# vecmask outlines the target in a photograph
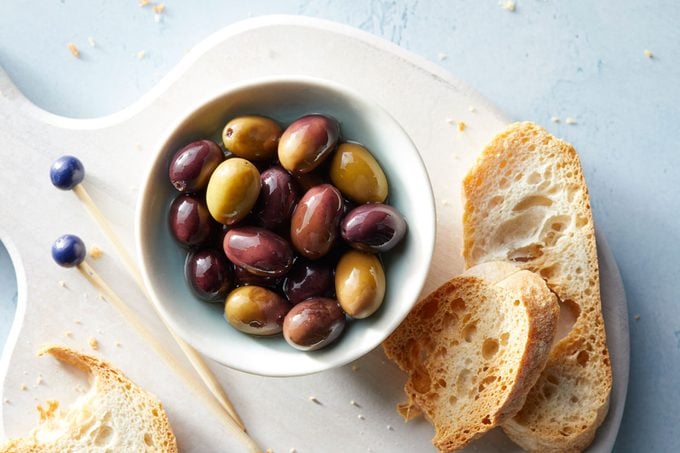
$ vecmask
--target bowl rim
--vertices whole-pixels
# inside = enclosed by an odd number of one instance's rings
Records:
[[[142,179],[135,209],[134,232],[136,258],[145,288],[146,297],[150,300],[157,314],[174,337],[178,336],[192,348],[222,365],[232,369],[255,375],[274,377],[291,377],[308,375],[340,367],[360,358],[380,345],[402,322],[418,301],[418,295],[409,308],[394,318],[390,324],[390,332],[384,333],[380,341],[367,347],[356,348],[353,354],[349,354],[344,358],[331,361],[314,361],[313,365],[298,371],[264,371],[258,368],[242,366],[232,363],[206,349],[199,343],[192,341],[192,336],[182,325],[175,320],[175,315],[162,303],[152,283],[144,252],[142,233],[143,229],[143,213],[147,211],[153,197],[149,190],[152,183],[153,170],[166,158],[165,150],[182,125],[192,116],[210,104],[235,93],[263,86],[290,83],[303,84],[337,92],[347,99],[356,98],[380,111],[396,125],[410,143],[414,152],[414,157],[419,166],[414,172],[420,172],[424,178],[424,191],[425,199],[421,201],[432,214],[430,221],[424,223],[421,229],[426,235],[421,235],[425,240],[424,260],[427,264],[416,274],[415,285],[420,293],[429,274],[436,240],[437,218],[436,206],[431,181],[422,157],[410,136],[392,114],[370,96],[331,80],[303,75],[288,74],[282,75],[258,77],[232,84],[217,92],[204,96],[178,115],[178,120],[165,129],[166,133],[153,147],[153,153],[142,173]],[[298,351],[303,355],[311,352]]]

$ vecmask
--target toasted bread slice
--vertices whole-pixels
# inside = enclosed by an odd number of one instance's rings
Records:
[[[554,137],[542,128],[532,123],[516,123],[493,139],[483,152],[464,180],[464,255],[467,267],[488,261],[507,260],[523,268],[540,274],[560,299],[563,317],[577,319],[568,333],[554,344],[547,364],[536,386],[532,389],[522,410],[511,420],[504,423],[503,428],[510,438],[526,450],[546,452],[580,451],[592,442],[597,428],[603,421],[607,412],[612,380],[610,363],[601,308],[598,265],[594,229],[587,188],[578,156],[571,145]]]
[[[410,375],[404,388],[409,401],[398,409],[406,419],[421,412],[435,425],[433,444],[441,451],[448,452],[463,448],[466,444],[511,417],[522,407],[528,391],[536,381],[546,362],[557,324],[558,308],[556,299],[539,276],[506,263],[485,263],[446,283],[417,304],[405,320],[383,344],[387,356]]]
[[[40,414],[40,424],[25,437],[11,440],[0,447],[0,452],[88,452],[99,453],[119,451],[140,452],[177,452],[176,440],[161,404],[153,395],[138,387],[119,371],[112,368],[106,363],[96,358],[81,354],[69,348],[58,346],[48,346],[40,354],[49,353],[61,361],[77,367],[89,373],[93,381],[91,389],[64,411],[59,411],[57,401],[48,401],[46,408],[38,407]]]

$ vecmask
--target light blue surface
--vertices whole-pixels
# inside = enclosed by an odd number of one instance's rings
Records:
[[[677,282],[680,271],[680,143],[680,4],[674,0],[647,2],[620,0],[615,2],[518,0],[514,14],[499,7],[496,0],[368,1],[301,0],[166,2],[167,10],[158,24],[151,9],[138,7],[136,1],[76,1],[46,2],[6,0],[0,3],[0,64],[34,103],[57,114],[79,117],[103,115],[121,109],[144,93],[175,65],[186,51],[214,30],[243,18],[270,13],[298,13],[326,18],[356,26],[390,40],[445,67],[492,100],[512,118],[534,120],[576,145],[585,169],[598,228],[605,233],[619,263],[627,292],[631,319],[631,376],[628,401],[616,451],[680,451],[680,377],[680,293]],[[82,60],[73,59],[66,49],[67,42],[75,42],[82,51]],[[566,117],[576,118],[577,125],[565,125]],[[93,36],[98,46],[90,48],[87,38]],[[144,50],[147,57],[138,61],[136,52]],[[654,59],[643,56],[644,49],[652,50]],[[551,116],[560,117],[561,124],[550,123]]]

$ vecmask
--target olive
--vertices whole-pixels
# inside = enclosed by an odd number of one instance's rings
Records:
[[[209,140],[201,140],[190,143],[175,153],[170,162],[169,169],[169,178],[174,187],[181,192],[193,192],[205,189],[212,173],[224,159],[223,153],[217,144]]]
[[[404,237],[407,226],[405,220],[395,208],[384,204],[377,203],[361,205],[349,212],[342,221],[340,229],[341,237],[354,248],[360,250],[379,253],[389,251]]]
[[[388,185],[386,177],[380,165],[367,149],[358,143],[343,143],[338,148],[331,161],[330,170],[330,178],[334,185],[349,199],[359,204],[368,203],[381,203],[386,200],[388,193]]]
[[[293,173],[307,173],[312,171],[324,161],[336,147],[340,134],[340,126],[337,120],[329,116],[317,114],[302,116],[288,126],[279,140],[278,149],[278,155],[281,165],[287,170]]]
[[[282,131],[278,124],[273,120],[267,117],[252,115],[248,115],[235,118],[228,122],[223,131],[222,136],[225,148],[235,155],[252,161],[273,160],[276,155],[279,139],[281,137]]]
[[[328,295],[332,291],[333,283],[333,270],[329,263],[325,261],[309,261],[302,259],[297,259],[291,270],[283,281],[282,289],[285,296],[291,303],[296,304],[311,297],[316,297]]]
[[[237,286],[252,285],[272,288],[276,288],[282,280],[278,277],[268,276],[266,277],[254,274],[239,266],[234,266],[234,273]]]
[[[259,224],[268,229],[274,229],[288,222],[291,216],[298,199],[296,184],[290,174],[280,167],[272,167],[262,172],[260,177],[261,185],[259,198],[254,213]]]
[[[199,197],[188,194],[182,194],[177,197],[170,206],[168,218],[171,232],[177,241],[182,245],[186,247],[191,247],[203,244],[209,239],[214,230],[214,224],[207,207]]]
[[[325,255],[331,248],[335,240],[340,220],[343,213],[343,200],[339,191],[333,186],[329,184],[322,184],[307,191],[294,210],[291,222],[290,237],[294,247],[304,256],[310,259],[317,259]]]
[[[349,316],[359,319],[365,318],[376,312],[383,302],[385,290],[385,275],[382,266],[376,255],[354,250],[350,250],[341,257],[336,268],[335,283],[336,295],[341,307]]]
[[[229,264],[221,251],[211,249],[207,249],[188,254],[185,264],[185,276],[191,288],[196,296],[203,300],[211,302],[223,302],[232,285],[231,282]]]
[[[227,297],[225,307],[225,316],[229,323],[238,330],[245,333],[257,335],[273,335],[281,332],[285,315],[290,310],[291,306],[282,296],[268,289],[256,286],[242,286],[232,291]]]
[[[241,220],[247,216],[257,201],[260,189],[260,175],[256,167],[247,160],[240,158],[230,158],[221,163],[212,174],[207,187],[206,198],[207,206],[214,219],[225,225],[231,225]]]
[[[293,252],[288,242],[274,233],[262,228],[247,226],[230,229],[225,236],[223,245],[225,253],[231,262],[256,275],[279,277],[285,275],[293,264]]]
[[[283,327],[283,334],[286,341],[295,348],[305,351],[317,350],[328,345],[337,339],[344,329],[346,322],[345,316],[335,300],[324,298],[312,298],[295,305],[285,317]]]

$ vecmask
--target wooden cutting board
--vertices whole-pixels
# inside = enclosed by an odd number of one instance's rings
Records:
[[[157,336],[185,361],[116,256],[114,251],[73,194],[56,190],[49,181],[48,170],[53,160],[63,154],[77,155],[88,170],[84,185],[129,249],[133,251],[133,215],[142,175],[166,129],[212,94],[252,78],[282,74],[306,75],[333,80],[353,88],[380,104],[400,122],[421,152],[435,191],[438,234],[432,266],[423,294],[462,270],[460,181],[480,150],[509,121],[488,102],[440,68],[385,41],[355,29],[324,21],[300,17],[270,16],[237,23],[214,34],[193,49],[168,76],[132,106],[110,116],[86,120],[67,119],[44,112],[25,99],[0,69],[0,150],[4,188],[0,195],[0,237],[12,256],[18,282],[18,310],[0,365],[1,392],[0,429],[7,436],[18,436],[28,431],[38,421],[34,407],[48,398],[57,398],[66,406],[87,386],[82,375],[48,358],[36,358],[36,350],[45,343],[62,343],[107,359],[163,401],[183,452],[242,451],[244,447],[228,435],[212,416],[76,271],[59,268],[51,261],[50,244],[61,234],[74,233],[104,250],[104,256],[90,264],[144,318]],[[421,419],[405,424],[393,409],[403,398],[402,387],[406,377],[376,349],[350,366],[306,377],[274,379],[248,375],[210,363],[260,447],[278,452],[337,452],[356,451],[417,452],[431,451],[432,427]],[[599,432],[591,451],[609,451],[613,446],[623,408],[628,377],[628,328],[625,297],[616,265],[600,233],[599,242],[603,300],[614,372],[614,387],[609,417]],[[517,451],[498,429],[468,447],[470,451]],[[87,341],[95,337],[101,347],[93,352]],[[468,126],[461,132],[456,123],[462,121]],[[314,395],[321,404],[309,401]]]

